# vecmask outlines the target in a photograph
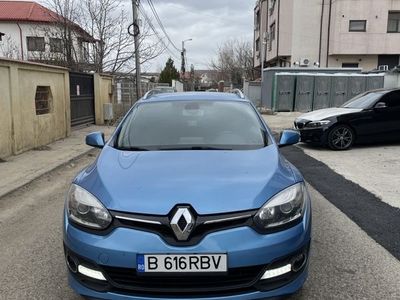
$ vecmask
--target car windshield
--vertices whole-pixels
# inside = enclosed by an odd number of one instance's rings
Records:
[[[249,103],[230,101],[159,101],[138,104],[124,122],[117,140],[117,148],[124,150],[142,151],[149,150],[246,150],[263,148],[267,143],[265,129],[254,109]]]
[[[385,92],[381,91],[379,92],[375,91],[373,92],[369,92],[361,94],[355,97],[342,105],[341,107],[346,108],[366,109],[371,108],[378,99],[383,96]]]

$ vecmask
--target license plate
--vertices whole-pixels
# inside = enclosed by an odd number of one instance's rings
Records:
[[[185,254],[181,255],[165,254],[137,254],[137,272],[142,273],[218,273],[227,272],[227,254]]]

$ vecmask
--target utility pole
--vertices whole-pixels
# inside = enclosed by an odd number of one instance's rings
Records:
[[[181,60],[182,58],[181,69],[182,79],[186,78],[185,77],[186,67],[185,54],[186,56],[186,50],[184,46],[186,41],[192,41],[192,39],[186,39],[188,40],[183,40],[182,43]]]
[[[140,64],[139,45],[140,31],[138,13],[138,5],[140,4],[140,0],[132,0],[133,20],[134,33],[133,34],[134,38],[135,50],[135,56],[136,78],[136,92],[138,101],[140,99],[142,95],[141,88],[141,68]]]

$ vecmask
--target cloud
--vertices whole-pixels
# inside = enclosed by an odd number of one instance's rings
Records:
[[[254,1],[232,0],[215,0],[211,1],[187,0],[153,0],[153,3],[166,30],[177,48],[181,49],[181,41],[190,38],[194,40],[185,44],[187,50],[188,64],[194,64],[196,69],[207,68],[211,60],[215,55],[219,45],[232,38],[243,39],[251,41],[253,37],[253,15]],[[144,68],[154,71],[163,66],[165,62],[170,54],[167,52]],[[142,4],[149,16],[151,12],[146,0],[142,0]],[[158,28],[158,24],[153,20],[154,25]],[[177,61],[175,65],[180,66],[180,61]],[[174,50],[179,59],[179,52]],[[172,45],[169,49],[173,50]]]

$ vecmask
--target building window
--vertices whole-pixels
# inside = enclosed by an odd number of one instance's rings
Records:
[[[258,10],[255,17],[255,27],[258,31],[260,27],[260,17],[261,19],[260,15],[260,11]]]
[[[391,11],[389,12],[388,21],[388,27],[387,32],[390,33],[400,33],[400,12],[395,12]]]
[[[40,115],[47,114],[51,112],[52,98],[51,90],[49,86],[37,86],[35,97],[35,101],[36,115]]]
[[[366,32],[366,25],[367,21],[365,20],[350,20],[349,25],[349,31],[352,32]]]
[[[275,21],[270,27],[270,40],[275,40],[276,32],[276,28]]]
[[[2,38],[5,34],[1,32],[0,33],[0,41],[2,41]]]
[[[277,0],[271,0],[270,3],[269,12],[270,17],[274,12],[276,1]]]
[[[268,50],[268,51],[272,51],[272,44],[275,39],[276,33],[276,28],[275,21],[274,23],[270,25],[269,37]]]
[[[357,63],[342,63],[342,68],[358,68],[359,66],[359,64]]]
[[[44,37],[27,37],[27,45],[28,51],[39,51],[44,52],[45,50],[45,41]]]
[[[56,53],[62,53],[63,51],[62,43],[62,39],[56,38],[50,38],[50,51]]]
[[[256,46],[255,44],[256,51],[260,51],[260,40],[259,37],[256,41]]]

